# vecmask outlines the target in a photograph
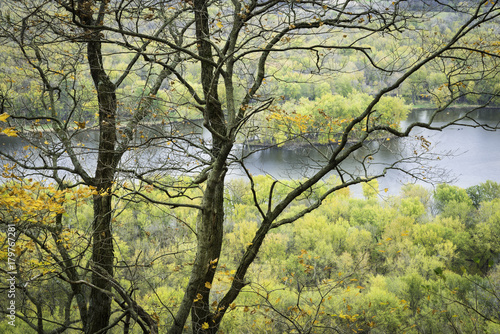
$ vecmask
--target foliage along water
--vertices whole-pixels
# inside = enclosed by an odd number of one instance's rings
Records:
[[[382,164],[391,163],[398,159],[398,152],[407,151],[415,145],[419,145],[416,137],[424,137],[430,144],[431,160],[425,162],[425,166],[411,165],[405,165],[411,168],[420,168],[432,178],[457,185],[464,188],[490,180],[500,183],[500,132],[489,131],[463,126],[452,126],[439,132],[425,129],[416,129],[412,131],[410,138],[392,139],[382,146],[377,154],[373,155],[373,159],[370,167],[373,173],[380,171]],[[266,172],[277,178],[299,178],[309,175],[313,169],[308,156],[320,161],[322,157],[320,152],[309,149],[294,149],[271,148],[260,152],[255,153],[247,159],[247,167],[252,174],[262,174]],[[426,180],[414,180],[407,175],[397,171],[390,171],[387,176],[379,180],[380,189],[388,188],[388,194],[397,194],[402,184],[413,182],[425,184]],[[493,125],[500,123],[500,108],[489,108],[477,111],[474,116],[478,122]],[[428,121],[432,110],[426,109],[415,109],[408,116],[407,120],[402,123],[402,128],[416,121],[421,122]],[[433,124],[437,126],[442,125],[458,116],[463,115],[464,109],[452,109],[436,119]],[[344,169],[353,170],[360,169],[360,165],[356,160],[362,158],[364,152],[360,151],[356,156],[343,164]],[[243,175],[240,170],[233,170],[232,177]],[[354,189],[354,194],[361,194],[360,189]]]
[[[430,144],[430,150],[433,154],[424,166],[406,163],[403,167],[420,169],[424,174],[444,182],[449,182],[464,188],[490,180],[500,183],[500,132],[487,131],[463,126],[452,126],[440,132],[423,129],[415,129],[409,138],[398,139],[394,138],[380,146],[378,153],[374,154],[369,167],[369,173],[376,173],[386,164],[398,160],[400,151],[406,153],[421,142],[416,137],[424,137]],[[308,176],[320,165],[327,147],[315,148],[285,148],[273,147],[253,153],[245,160],[247,169],[254,175],[269,174],[276,178],[294,179]],[[140,158],[131,154],[127,162],[127,167],[144,168],[148,164],[158,163],[162,160],[179,161],[186,158],[178,156],[169,156],[162,152],[160,147],[143,152]],[[412,178],[398,171],[390,171],[387,176],[379,180],[380,189],[388,188],[388,194],[396,194],[403,183],[416,182]],[[500,120],[500,108],[488,108],[476,112],[476,118],[480,123],[497,124]],[[9,152],[22,152],[26,142],[17,138],[1,136],[0,141],[0,149]],[[369,152],[361,150],[354,157],[343,163],[342,168],[360,174],[362,170],[359,161]],[[428,121],[431,111],[427,109],[416,109],[411,112],[406,121],[402,122],[402,127],[416,121]],[[441,125],[464,113],[462,109],[453,109],[436,119],[434,125]],[[244,177],[244,171],[235,164],[229,171],[229,178]],[[93,135],[90,131],[82,141],[87,148],[95,147]],[[86,167],[92,170],[95,160],[90,152],[86,159]],[[247,152],[243,146],[239,146],[235,153],[238,157]],[[354,194],[361,194],[360,189],[354,188]],[[46,134],[38,140],[46,141]],[[426,183],[426,179],[416,181],[418,183]],[[70,164],[69,160],[60,163]],[[187,160],[182,162],[189,164]],[[203,136],[208,138],[204,132]]]

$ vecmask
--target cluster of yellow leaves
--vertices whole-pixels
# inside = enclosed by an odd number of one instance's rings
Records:
[[[21,183],[15,182],[6,183],[0,186],[0,211],[3,217],[7,217],[15,223],[19,222],[44,223],[51,221],[57,214],[65,213],[64,204],[66,201],[67,190],[57,190],[51,185],[45,186],[38,182],[25,181]]]
[[[2,133],[10,137],[16,137],[17,135],[17,133],[13,127],[8,127],[3,129],[2,129],[0,133]],[[0,121],[2,122],[6,122],[6,121],[9,116],[8,114],[4,113],[2,114],[0,114]]]
[[[73,128],[76,130],[81,129],[85,129],[87,124],[88,124],[89,121],[84,121],[82,122],[76,121],[73,122],[77,125]]]
[[[356,322],[358,320],[359,314],[350,315],[348,314],[344,314],[341,312],[337,315],[334,314],[333,316],[337,316],[342,319],[346,319],[350,321],[351,322]],[[349,304],[348,306],[350,307]]]
[[[107,191],[103,191],[99,192],[96,187],[92,186],[81,186],[72,191],[67,195],[69,195],[71,200],[75,201],[84,199],[89,198],[93,195],[104,195],[109,194],[109,190]]]
[[[225,265],[221,265],[223,266],[220,266],[220,270],[218,270],[216,278],[215,278],[217,282],[226,283],[230,283],[234,280],[234,276],[236,272],[236,270],[231,270],[227,269]]]
[[[267,120],[271,122],[271,121],[275,121],[279,124],[283,124],[294,129],[297,129],[300,134],[306,132],[311,121],[311,116],[307,115],[303,115],[295,112],[289,114],[283,111],[274,111],[267,116]]]
[[[0,184],[0,219],[10,224],[15,224],[15,235],[12,237],[16,239],[14,253],[20,258],[16,259],[17,268],[28,278],[43,276],[56,270],[55,263],[51,255],[54,248],[61,246],[68,250],[75,248],[75,238],[80,236],[74,231],[67,229],[55,232],[51,228],[55,221],[56,216],[66,212],[65,208],[68,204],[77,205],[79,201],[96,193],[95,189],[83,187],[73,189],[59,190],[53,185],[31,180],[25,180],[13,176],[13,180]],[[0,250],[0,258],[6,258],[7,248]],[[6,165],[4,175],[11,172],[14,167]],[[43,237],[39,237],[38,233],[31,235],[25,231],[33,231],[34,227]],[[53,239],[43,235],[50,230],[50,234],[55,233]],[[0,236],[0,242],[4,242],[5,236]],[[43,240],[42,245],[39,240]]]
[[[80,187],[62,190],[58,189],[52,184],[45,184],[41,182],[30,179],[22,179],[16,176],[13,172],[15,166],[6,164],[2,175],[5,178],[12,178],[14,181],[6,182],[0,185],[0,216],[6,221],[14,223],[26,223],[47,224],[52,222],[56,215],[66,213],[65,206],[69,203],[79,205],[85,199],[89,198],[93,195],[99,194],[95,187]]]

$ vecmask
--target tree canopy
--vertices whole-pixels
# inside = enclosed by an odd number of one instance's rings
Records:
[[[39,255],[37,271],[30,274],[19,252],[17,287],[28,305],[19,318],[39,333],[73,330],[89,334],[111,332],[120,327],[124,331],[180,333],[187,329],[195,333],[214,333],[220,330],[227,313],[236,307],[240,293],[250,284],[247,275],[267,239],[283,237],[271,232],[290,227],[354,184],[364,184],[368,202],[377,194],[374,180],[396,169],[421,179],[433,179],[411,166],[432,158],[427,139],[420,137],[412,141],[413,149],[401,153],[399,160],[386,162],[374,173],[368,170],[373,155],[394,138],[408,138],[415,127],[439,130],[457,124],[495,131],[497,125],[479,123],[473,111],[498,102],[499,43],[497,39],[500,9],[497,1],[382,1],[194,0],[190,1],[40,0],[6,0],[0,6],[1,71],[0,93],[2,132],[27,142],[23,152],[1,151],[6,170],[8,201],[16,194],[33,198],[28,202],[41,213],[35,220],[36,211],[6,212],[1,221],[5,227],[15,224],[21,242],[33,245]],[[315,151],[323,144],[322,159],[311,159],[304,164],[304,178],[296,181],[268,180],[259,183],[246,167],[246,159],[259,150],[294,143]],[[155,288],[154,278],[145,279],[158,305],[146,305],[139,291],[138,267],[151,272],[145,277],[162,277],[181,270],[174,261],[159,269],[154,260],[190,251],[189,270],[182,271],[180,290],[170,296]],[[168,235],[146,229],[146,220],[163,220],[161,229],[183,230],[174,236],[177,249],[162,247],[156,258],[146,258],[138,248],[130,257],[117,232],[123,228],[139,235],[158,233],[159,241],[169,244]],[[225,226],[230,215],[249,208],[227,205],[227,172],[236,165],[244,169],[248,183],[239,190],[240,201],[253,203],[253,217],[230,237]],[[463,218],[482,197],[469,198],[467,192],[443,186],[435,194],[443,219]],[[46,314],[54,308],[34,291],[51,280],[54,294],[65,294],[63,316],[53,324]],[[413,102],[433,103],[435,107],[429,122],[416,122],[400,127]],[[457,118],[442,125],[432,123],[455,104],[475,104]],[[406,198],[400,210],[413,219],[420,219],[426,210],[415,198]],[[128,207],[150,204],[160,207],[157,218],[135,211],[133,219],[122,219]],[[371,224],[374,233],[383,229],[375,208],[370,218],[355,208],[360,222]],[[439,230],[439,255],[451,256],[453,245],[445,242]],[[340,219],[331,227],[339,237],[332,242],[347,241]],[[405,278],[419,301],[419,277]],[[423,243],[434,226],[425,226],[415,232]],[[217,291],[217,275],[228,270],[227,284]],[[315,233],[323,228],[320,220],[301,233]],[[356,155],[357,167],[352,171],[344,163]],[[359,231],[355,238],[368,241],[371,232]],[[314,271],[314,265],[298,261],[308,271]],[[80,196],[93,205],[78,206]],[[65,215],[74,209],[75,224]],[[358,316],[344,316],[347,322],[355,322]],[[251,150],[236,150],[244,142]],[[352,240],[349,250],[360,252]],[[295,331],[308,332],[297,324]],[[91,210],[89,217],[78,210]],[[54,267],[44,272],[49,261]],[[222,264],[228,255],[235,258]],[[489,250],[497,252],[493,241]]]

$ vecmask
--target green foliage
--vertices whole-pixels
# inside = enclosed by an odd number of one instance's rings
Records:
[[[268,116],[261,118],[260,123],[260,128],[267,129],[259,139],[260,143],[278,143],[287,140],[305,137],[320,144],[328,144],[336,142],[348,122],[361,113],[367,108],[372,98],[369,94],[353,91],[344,96],[327,92],[313,99],[303,97],[288,100],[276,106]],[[410,110],[402,98],[396,97],[384,96],[374,108],[374,111],[370,126],[387,126],[397,129],[401,121],[405,119]],[[356,132],[358,136],[368,129],[358,127]]]
[[[472,202],[477,209],[482,202],[488,202],[500,197],[500,184],[497,183],[490,180],[485,182],[478,185],[472,186],[466,189],[466,191]]]
[[[471,201],[467,194],[465,190],[456,186],[445,184],[439,184],[435,192],[434,197],[436,201],[438,209],[441,209],[447,205],[451,203],[464,203],[471,204]]]
[[[489,87],[498,88],[495,54],[498,43],[491,35],[487,2],[471,21],[461,28],[457,22],[468,15],[466,2],[442,1],[450,7],[460,6],[457,16],[431,12],[432,22],[418,19],[418,5],[397,2],[387,6],[395,9],[392,23],[389,8],[361,1],[353,7],[373,7],[360,15],[349,12],[351,6],[330,10],[336,4],[261,3],[241,7],[241,2],[172,2],[165,7],[124,4],[113,10],[113,2],[101,1],[100,14],[94,1],[68,2],[38,2],[10,1],[0,6],[1,31],[0,82],[1,104],[33,138],[58,137],[63,145],[41,145],[43,166],[28,155],[19,166],[60,180],[60,189],[69,185],[57,170],[73,173],[82,184],[102,185],[101,175],[109,175],[109,183],[102,192],[87,192],[94,200],[94,209],[88,200],[49,188],[26,195],[23,191],[4,189],[0,197],[0,219],[20,227],[17,250],[1,253],[1,257],[15,256],[23,293],[22,310],[26,319],[38,320],[38,332],[56,332],[58,322],[79,330],[77,311],[85,312],[77,303],[90,291],[113,292],[112,322],[127,322],[142,312],[137,305],[144,305],[163,333],[171,323],[182,299],[192,292],[210,292],[210,310],[216,321],[219,301],[234,282],[241,297],[226,310],[230,316],[222,328],[228,332],[310,333],[319,331],[391,333],[402,332],[478,332],[493,328],[498,316],[497,271],[492,271],[500,253],[500,201],[496,183],[466,190],[441,184],[434,194],[435,208],[423,189],[409,188],[399,197],[380,202],[378,181],[363,184],[364,199],[350,198],[346,189],[325,199],[321,196],[338,182],[330,179],[304,192],[277,217],[271,217],[274,206],[304,180],[275,180],[266,176],[253,176],[251,184],[236,180],[221,197],[215,196],[234,157],[230,153],[236,131],[245,130],[237,139],[253,143],[280,145],[293,140],[326,145],[345,144],[346,156],[334,154],[329,168],[334,169],[359,146],[352,142],[381,141],[407,117],[410,107],[406,102],[442,105],[453,102],[484,103],[492,97]],[[172,176],[147,183],[121,184],[121,171],[142,180],[152,175],[143,168],[130,168],[119,159],[132,158],[125,149],[152,147],[136,124],[172,127],[177,116],[190,121],[202,117],[214,140],[212,144],[176,133],[161,135],[167,145],[190,157],[200,154],[174,140],[205,150],[199,162],[208,165],[208,184],[177,178],[176,166]],[[118,129],[100,132],[99,152],[111,159],[98,159],[96,178],[87,173],[88,167],[75,163],[80,157],[97,152],[95,147],[72,153],[83,147],[77,138],[99,122],[102,129],[115,127],[115,105]],[[234,281],[257,230],[271,228],[256,258],[243,281]],[[108,317],[109,312],[98,315],[100,303],[90,299],[91,326]],[[326,204],[289,225],[285,220],[302,212],[317,201]],[[113,241],[115,251],[98,252],[101,242]],[[90,221],[98,228],[108,224],[108,217],[114,229],[89,230]],[[124,332],[141,331],[136,322],[136,328],[123,325]],[[57,165],[69,156],[73,167]],[[227,38],[232,23],[238,38]],[[218,258],[198,259],[213,250]],[[184,295],[190,271],[194,279]],[[167,164],[153,173],[173,170]],[[315,16],[309,5],[319,5]],[[102,259],[109,260],[108,267],[99,265]],[[210,282],[197,281],[202,273]],[[16,135],[12,127],[1,132]],[[165,28],[148,37],[165,22]],[[204,228],[212,228],[214,233],[203,233]],[[411,15],[400,20],[399,12]],[[2,319],[0,329],[9,328]],[[224,234],[224,251],[219,253]],[[208,297],[197,294],[195,301]],[[124,122],[135,126],[123,129]],[[425,43],[414,42],[420,36]],[[203,323],[204,330],[213,324]],[[5,232],[0,239],[5,244]]]
[[[415,197],[419,199],[419,200],[425,207],[429,207],[430,205],[431,196],[431,192],[423,186],[422,185],[412,184],[406,184],[402,186],[401,191],[401,197],[406,198],[411,198]]]
[[[449,332],[453,327],[469,333],[473,328],[481,328],[484,333],[498,331],[498,307],[495,295],[500,277],[496,259],[500,254],[500,200],[494,196],[495,183],[488,182],[475,188],[484,195],[477,210],[464,189],[448,185],[439,185],[433,195],[421,186],[407,185],[402,188],[400,195],[381,201],[377,195],[378,184],[367,184],[365,198],[351,198],[348,191],[341,191],[324,200],[325,205],[305,216],[292,225],[284,225],[268,234],[257,259],[249,269],[248,282],[239,298],[231,306],[221,328],[225,332],[234,332],[241,328],[248,332],[263,331],[278,333],[290,331],[296,326],[303,328],[336,328],[342,331],[385,333],[401,332],[418,333],[417,329],[428,332]],[[119,202],[114,222],[116,230],[115,245],[117,268],[116,278],[124,286],[133,287],[136,298],[151,314],[158,316],[160,331],[166,328],[173,322],[169,312],[176,309],[183,297],[182,288],[188,280],[193,254],[195,217],[189,209],[169,210],[161,206],[141,201],[131,203]],[[213,286],[214,301],[231,284],[236,268],[261,220],[248,183],[237,179],[230,182],[226,189],[225,247],[232,251],[223,253]],[[63,221],[75,231],[80,231],[92,216],[91,205],[88,196],[73,196]],[[275,182],[273,194],[279,198],[295,180],[276,180],[263,176],[254,176],[254,188],[258,204],[267,207],[271,187]],[[317,193],[307,195],[287,209],[284,217],[298,213],[308,201],[319,197]],[[167,199],[162,192],[137,184],[135,189],[141,189],[157,202]],[[339,182],[334,177],[320,184],[315,191],[320,192]],[[467,220],[450,208],[462,205],[467,212]],[[57,296],[63,293],[49,280],[44,283]],[[138,271],[125,263],[149,263]],[[493,320],[470,316],[476,310]],[[193,189],[191,195],[195,204],[199,190]],[[430,214],[434,204],[437,215]],[[76,189],[75,194],[86,193]]]
[[[379,180],[375,179],[373,180],[368,182],[362,183],[362,188],[363,194],[366,199],[369,199],[376,198],[379,192],[379,186],[378,181]]]
[[[436,204],[436,208],[443,216],[448,217],[455,217],[459,218],[463,221],[466,220],[473,207],[473,203],[466,191],[466,190],[458,187],[446,184],[439,184],[435,191],[434,197]]]
[[[425,214],[426,210],[425,206],[422,203],[419,198],[415,197],[411,198],[405,198],[401,199],[400,207],[399,210],[400,210],[402,215],[410,217],[414,219],[418,219],[419,218],[423,215]]]

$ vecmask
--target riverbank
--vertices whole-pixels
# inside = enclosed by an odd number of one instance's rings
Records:
[[[481,105],[459,104],[458,104],[447,107],[446,109],[450,109],[454,110],[459,109],[471,108],[476,109],[474,108],[487,109],[498,109],[500,106],[498,105],[489,105],[487,106]],[[432,103],[424,103],[426,104],[421,104],[411,105],[410,108],[411,111],[419,110],[436,109],[436,106]]]

